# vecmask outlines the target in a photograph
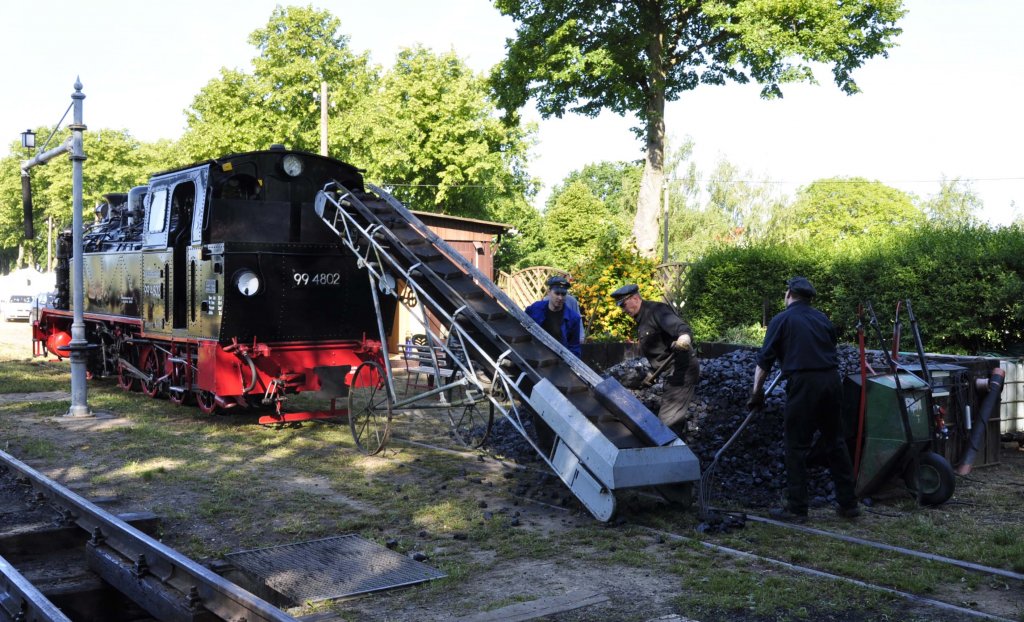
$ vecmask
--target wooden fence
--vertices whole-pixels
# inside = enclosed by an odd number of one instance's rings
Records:
[[[544,297],[546,290],[545,282],[553,275],[561,275],[569,278],[570,274],[564,270],[548,266],[536,266],[522,269],[511,274],[503,271],[499,272],[498,286],[515,301],[518,306],[524,307]],[[683,262],[672,262],[657,265],[655,277],[662,286],[664,301],[672,305],[677,311],[681,311],[685,303],[685,293],[686,279],[690,264]]]

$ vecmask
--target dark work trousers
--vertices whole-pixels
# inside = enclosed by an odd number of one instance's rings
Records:
[[[683,379],[683,384],[673,384],[680,373],[676,372],[665,381],[658,418],[678,435],[685,431],[684,427],[688,417],[688,406],[692,398],[700,376],[700,367],[697,357],[690,357],[682,375]]]
[[[787,382],[787,400],[784,416],[784,432],[786,455],[787,487],[787,498],[789,510],[797,514],[806,514],[808,505],[807,474],[807,460],[811,451],[814,432],[820,430],[822,437],[822,444],[825,449],[837,499],[841,507],[847,508],[856,506],[852,465],[846,444],[842,437],[842,429],[840,417],[842,390],[840,376],[836,370],[821,371],[803,371],[790,373]]]

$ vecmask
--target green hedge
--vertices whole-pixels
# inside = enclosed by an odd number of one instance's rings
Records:
[[[840,333],[841,341],[855,342],[858,304],[871,300],[886,339],[891,339],[896,302],[910,298],[927,351],[957,353],[1016,352],[1024,338],[1024,232],[1017,226],[998,229],[978,228],[948,229],[926,228],[910,232],[895,232],[884,238],[847,242],[834,247],[764,246],[722,249],[695,263],[688,274],[686,313],[699,339],[713,339],[734,328],[766,321],[783,309],[784,280],[794,275],[807,276],[819,291],[815,305],[829,314]],[[902,349],[913,350],[910,325],[904,311]],[[869,348],[881,347],[872,331],[868,333]]]

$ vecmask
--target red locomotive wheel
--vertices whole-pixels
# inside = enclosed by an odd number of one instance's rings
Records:
[[[196,400],[199,410],[203,413],[208,415],[215,414],[218,410],[218,408],[215,394],[209,391],[201,390],[196,393]]]
[[[124,390],[129,392],[137,390],[137,378],[122,366],[118,365],[118,386]]]
[[[143,362],[141,370],[152,380],[146,381],[141,381],[141,386],[142,392],[152,398],[157,398],[160,394],[162,389],[164,372],[163,357],[162,352],[155,348],[151,347],[142,353]]]
[[[192,400],[192,375],[190,365],[186,362],[170,362],[171,367],[169,380],[168,395],[169,400],[178,405],[188,405]]]
[[[118,364],[118,386],[127,391],[137,391],[140,383],[137,377],[122,365]],[[120,354],[120,360],[137,368],[138,362],[138,351],[134,347],[129,345],[124,347]]]

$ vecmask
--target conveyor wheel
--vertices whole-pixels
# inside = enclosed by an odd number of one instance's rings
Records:
[[[348,399],[349,424],[355,443],[360,451],[368,455],[375,455],[385,447],[390,437],[393,403],[393,399],[384,383],[385,373],[382,367],[374,361],[365,361],[357,367],[352,379]]]
[[[474,449],[480,448],[486,441],[489,436],[494,420],[494,406],[483,390],[471,385],[448,391],[446,396],[449,405],[447,411],[452,433],[455,439],[464,446]]]

